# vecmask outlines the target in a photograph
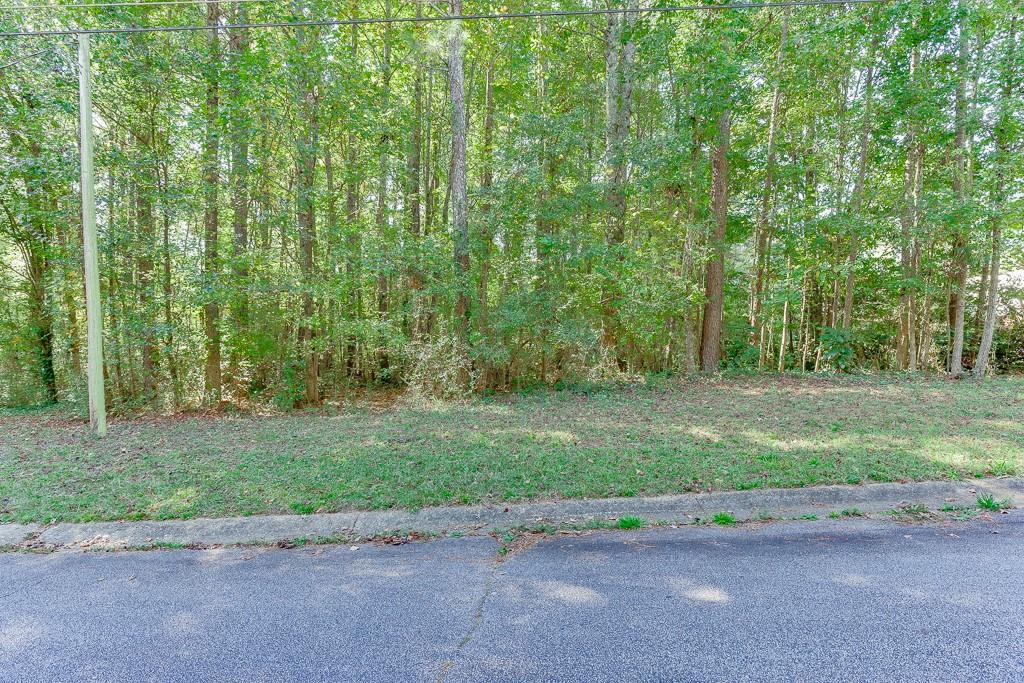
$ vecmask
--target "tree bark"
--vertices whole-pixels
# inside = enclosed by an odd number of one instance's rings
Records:
[[[219,182],[219,93],[220,43],[219,30],[215,29],[209,32],[210,61],[207,65],[206,84],[206,127],[203,156],[204,236],[204,249],[203,270],[206,301],[203,310],[206,359],[204,376],[206,402],[218,403],[222,396],[220,312],[219,297],[220,279],[218,190]],[[207,6],[207,26],[218,26],[220,19],[220,11],[218,2],[209,2]]]
[[[315,306],[313,292],[315,272],[314,250],[316,238],[315,175],[319,144],[317,78],[314,67],[310,64],[309,51],[314,39],[307,35],[305,29],[297,29],[299,48],[298,64],[299,78],[298,87],[300,119],[300,130],[297,140],[296,197],[297,219],[299,233],[298,258],[302,279],[302,313],[298,328],[298,338],[304,376],[304,405],[316,405],[320,402],[319,389],[319,363],[314,341],[315,332],[314,323]]]
[[[616,261],[621,260],[620,248],[625,239],[626,204],[625,189],[627,169],[625,151],[630,129],[635,72],[636,45],[634,35],[638,12],[630,12],[621,16],[614,14],[607,15],[606,41],[605,112],[606,135],[605,164],[608,184],[606,193],[609,215],[606,241]],[[603,307],[602,342],[607,349],[617,345],[619,333],[618,327],[617,282],[606,278],[602,292]],[[638,5],[637,0],[629,0],[628,7],[635,10]],[[620,357],[619,364],[622,368],[625,364]]]
[[[412,247],[407,273],[407,283],[411,307],[410,337],[416,340],[421,339],[425,331],[425,322],[423,318],[423,303],[420,299],[423,286],[423,279],[420,271],[419,252],[422,235],[421,199],[422,163],[423,75],[423,68],[419,53],[416,53],[413,86],[413,118],[407,163],[407,201],[409,216],[408,232]],[[417,17],[422,17],[422,0],[415,0]]]
[[[731,129],[731,111],[727,109],[720,113],[716,124],[717,140],[712,159],[712,211],[715,222],[711,242],[712,256],[707,266],[702,336],[700,345],[701,367],[704,372],[718,372],[721,358],[721,336],[723,320],[724,296],[725,245],[728,212],[728,158]]]
[[[485,76],[483,145],[482,150],[482,165],[480,183],[484,201],[481,207],[482,218],[479,239],[480,247],[479,256],[480,270],[477,291],[477,325],[485,343],[489,343],[490,334],[488,289],[490,276],[491,254],[493,236],[491,230],[493,206],[490,195],[493,184],[493,153],[494,109],[493,86],[494,63],[493,58],[486,68]],[[485,361],[483,365],[483,385],[489,387],[491,376],[490,363]]]
[[[962,360],[964,341],[964,328],[969,252],[969,226],[955,225],[952,248],[952,288],[949,305],[951,316],[951,344],[948,369],[951,376],[958,377],[963,374]],[[967,115],[967,98],[966,94],[968,55],[965,21],[959,21],[957,73],[958,77],[955,98],[955,136],[956,166],[953,178],[953,188],[961,209],[965,208],[971,185],[969,170],[969,148],[966,123]]]
[[[774,189],[776,158],[776,142],[782,97],[781,81],[788,35],[789,13],[787,8],[783,13],[780,42],[775,65],[777,80],[773,88],[772,104],[769,121],[765,174],[760,205],[757,216],[754,234],[754,273],[751,282],[749,324],[751,328],[750,344],[760,343],[763,336],[763,323],[761,312],[763,304],[763,294],[769,259],[768,254],[768,247],[771,230],[770,221],[774,195]],[[763,365],[763,351],[760,355],[759,365]]]
[[[874,63],[878,46],[878,37],[876,33],[872,37],[868,65],[865,76],[864,109],[860,132],[857,174],[851,200],[850,213],[853,220],[859,220],[863,204],[863,200],[866,189],[866,179],[869,149],[873,122]],[[860,241],[859,229],[855,228],[851,233],[846,268],[842,325],[844,329],[849,329],[852,325],[853,308],[855,291],[855,267],[859,255]]]
[[[453,223],[453,238],[457,293],[455,311],[455,327],[458,340],[464,349],[467,345],[470,319],[469,285],[470,263],[468,225],[466,112],[464,94],[463,51],[462,26],[456,21],[449,29],[449,74],[452,115],[452,157],[450,186]],[[459,16],[462,12],[462,0],[450,0],[450,13]]]
[[[362,299],[361,295],[362,279],[362,246],[359,222],[359,172],[357,146],[357,138],[351,126],[346,139],[346,237],[345,262],[346,284],[348,299],[348,316],[353,320],[360,320],[362,316]],[[355,378],[359,373],[357,338],[350,331],[345,342],[346,375],[350,378]],[[358,57],[358,27],[353,24],[350,29],[350,59],[356,64]]]
[[[153,256],[156,252],[156,220],[153,203],[153,195],[157,189],[158,170],[149,158],[139,166],[136,190],[136,219],[142,243],[136,257],[138,296],[143,322],[141,351],[142,357],[143,392],[142,399],[144,403],[151,403],[156,399],[158,380],[158,347],[155,330],[156,324],[153,308]],[[155,131],[150,127],[140,136],[139,142],[145,156],[155,154]],[[131,376],[134,386],[134,372]],[[131,393],[135,394],[133,385]]]
[[[180,406],[181,402],[180,392],[181,388],[177,365],[174,352],[174,330],[176,325],[173,313],[172,301],[174,296],[172,282],[172,270],[170,238],[171,215],[169,209],[165,204],[163,208],[162,235],[162,273],[163,305],[165,332],[164,338],[165,356],[171,382],[172,396],[172,407],[176,409]],[[162,162],[158,175],[164,192],[168,192],[169,180],[166,163]]]
[[[390,181],[390,148],[391,122],[386,119],[384,129],[381,135],[378,152],[379,166],[379,176],[375,220],[379,238],[383,244],[388,245],[392,242],[388,221],[387,204]],[[390,116],[389,112],[391,93],[391,83],[393,72],[391,61],[392,36],[390,24],[384,24],[382,54],[382,87],[380,107],[386,117]],[[390,315],[390,284],[386,264],[382,263],[382,267],[377,277],[377,309],[379,322],[386,326]],[[390,368],[390,360],[386,345],[382,339],[377,350],[377,363],[379,374],[383,377]],[[384,9],[385,17],[390,17],[391,11],[390,0],[384,0]]]
[[[915,317],[915,285],[913,281],[916,277],[915,258],[916,229],[919,217],[919,203],[922,171],[923,144],[918,139],[916,118],[910,112],[904,144],[905,148],[904,185],[904,206],[900,217],[901,233],[900,260],[903,282],[900,300],[900,335],[897,347],[897,364],[900,369],[917,371],[917,359]],[[915,46],[912,50],[910,65],[910,81],[915,84],[920,60],[920,49]]]
[[[247,103],[240,86],[240,63],[248,50],[248,35],[246,29],[230,29],[228,41],[232,60],[232,69],[230,98],[231,146],[232,224],[233,242],[232,265],[235,308],[234,313],[234,335],[241,340],[246,339],[249,320],[248,283],[249,277],[248,258],[248,226],[250,201],[248,188],[249,162],[250,119]],[[238,350],[239,344],[232,345],[231,359],[232,377],[237,384]],[[245,23],[247,16],[243,4],[235,8],[235,23]]]
[[[1017,45],[1016,33],[1018,17],[1015,13],[1011,19],[1007,39],[1007,52],[1002,80],[999,113],[994,132],[996,150],[994,186],[992,192],[994,208],[991,219],[991,250],[988,289],[984,325],[977,359],[973,369],[976,378],[983,378],[986,372],[993,342],[999,297],[999,279],[1002,242],[1002,224],[1005,219],[1005,206],[1007,197],[1006,184],[1007,167],[1010,163],[1010,139],[1013,122],[1011,101],[1017,77],[1016,49]]]
[[[55,403],[58,397],[54,361],[53,334],[53,319],[46,282],[50,271],[50,260],[47,255],[51,234],[47,208],[47,182],[34,174],[26,183],[29,213],[27,234],[19,240],[26,261],[29,290],[29,315],[31,330],[36,342],[38,377],[44,391],[44,402]],[[28,151],[32,158],[37,159],[42,155],[41,145],[36,141],[28,142]],[[11,229],[15,229],[13,216],[9,214]]]

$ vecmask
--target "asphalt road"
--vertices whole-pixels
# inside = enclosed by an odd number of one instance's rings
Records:
[[[322,547],[285,550],[250,549],[102,553],[0,554],[0,681],[19,681],[617,681],[1024,681],[1024,513],[1014,513],[967,524],[908,526],[863,521],[790,523],[739,529],[688,528],[556,537],[496,561],[498,544],[489,538],[463,538],[391,547]]]

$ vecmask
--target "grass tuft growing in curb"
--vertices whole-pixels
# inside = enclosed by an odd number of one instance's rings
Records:
[[[978,496],[976,503],[978,508],[989,511],[998,511],[1012,507],[1011,501],[1007,499],[1001,500],[996,500],[991,493]]]
[[[617,525],[619,529],[636,529],[643,528],[646,523],[642,517],[636,516],[626,516],[618,519]]]
[[[736,524],[737,522],[736,518],[731,514],[727,512],[720,512],[713,515],[712,521],[716,524],[722,526],[731,526]]]

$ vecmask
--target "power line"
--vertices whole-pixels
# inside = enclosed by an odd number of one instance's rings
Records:
[[[590,16],[598,15],[660,13],[707,10],[752,9],[819,6],[834,5],[857,5],[885,3],[890,0],[793,0],[795,1],[729,3],[717,5],[705,4],[682,6],[549,11],[543,12],[492,13],[487,14],[398,17],[307,21],[297,22],[267,22],[236,24],[98,28],[88,29],[68,29],[10,32],[0,32],[0,38],[67,36],[82,34],[105,34],[207,31],[211,30],[353,26],[379,24],[443,22]]]
[[[24,55],[10,62],[0,65],[0,70],[9,68],[29,59],[52,51],[55,48],[47,48]]]
[[[92,3],[58,4],[10,5],[0,6],[0,12],[11,12],[44,10],[77,9],[111,8],[124,7],[144,7],[174,5],[190,5],[203,6],[211,4],[275,3],[279,0],[152,0],[148,2],[141,2],[137,0],[127,0],[129,1]]]

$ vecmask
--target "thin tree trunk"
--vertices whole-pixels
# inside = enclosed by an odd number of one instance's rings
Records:
[[[949,305],[952,320],[951,345],[948,368],[951,375],[957,377],[963,374],[962,360],[964,341],[964,326],[969,253],[969,226],[958,225],[954,228],[952,275],[953,284]],[[953,177],[953,189],[959,203],[963,208],[969,195],[971,184],[969,173],[969,146],[966,126],[967,112],[967,98],[966,94],[968,55],[965,21],[961,20],[959,24],[957,72],[958,76],[955,100],[955,133],[956,167]]]
[[[421,166],[423,101],[423,68],[419,54],[417,52],[413,83],[413,120],[410,138],[407,166],[407,202],[409,214],[408,234],[413,245],[412,254],[407,273],[407,283],[411,305],[411,313],[410,336],[414,339],[421,339],[425,331],[422,296],[423,282],[419,261],[419,251],[422,234],[421,209]],[[422,17],[422,0],[416,0],[416,17]]]
[[[760,205],[757,216],[754,234],[754,273],[751,282],[749,324],[751,328],[750,344],[758,343],[763,337],[763,322],[761,312],[763,304],[763,294],[769,257],[768,252],[769,237],[771,230],[770,223],[774,194],[776,155],[776,142],[782,97],[781,82],[788,34],[789,14],[788,8],[783,13],[780,42],[775,65],[777,80],[773,89],[772,104],[769,121],[765,174]],[[763,354],[759,364],[763,365]]]
[[[780,373],[785,372],[785,357],[787,346],[787,338],[789,334],[790,302],[788,292],[784,303],[782,321],[782,327],[780,336],[777,368]],[[787,260],[786,272],[787,290],[791,271],[792,267],[792,255]]]
[[[357,148],[357,137],[350,126],[346,142],[346,241],[345,260],[346,282],[348,297],[348,316],[353,320],[359,321],[362,316],[362,301],[361,297],[362,277],[361,269],[362,255],[361,233],[359,223],[359,174]],[[352,378],[358,375],[357,340],[352,332],[347,335],[345,352],[347,377]],[[350,58],[354,64],[358,58],[358,28],[353,24],[350,29]]]
[[[490,332],[488,291],[489,286],[492,242],[493,238],[490,225],[493,220],[493,206],[490,195],[493,184],[493,147],[494,113],[493,84],[494,59],[486,67],[484,102],[485,106],[482,157],[482,166],[480,183],[484,201],[481,207],[482,218],[480,232],[480,271],[477,292],[477,318],[478,328],[485,343],[490,344]],[[491,381],[491,370],[490,363],[485,361],[483,365],[483,386],[488,387]]]
[[[857,174],[851,200],[850,213],[854,221],[859,221],[866,189],[866,180],[868,157],[873,121],[874,62],[878,46],[878,35],[873,34],[865,78],[864,109],[860,132]],[[850,242],[846,265],[846,273],[842,325],[843,329],[849,329],[852,325],[853,308],[855,291],[855,267],[859,255],[860,241],[859,228],[854,228],[850,236]]]
[[[231,167],[233,252],[232,257],[234,313],[234,334],[238,339],[246,340],[249,320],[248,284],[249,277],[248,258],[248,226],[250,201],[248,188],[250,123],[247,102],[242,96],[240,65],[248,49],[248,37],[246,29],[230,29],[228,41],[232,60],[231,88],[229,97],[231,104]],[[230,362],[232,380],[238,384],[239,343],[233,343]],[[245,23],[247,16],[243,4],[235,8],[235,23]]]
[[[626,202],[625,192],[626,174],[625,146],[629,135],[632,110],[632,96],[635,78],[635,63],[636,43],[633,35],[638,13],[630,12],[621,16],[614,14],[607,15],[605,96],[606,114],[606,138],[605,161],[608,177],[607,201],[609,210],[607,240],[615,260],[621,260],[620,248],[625,240]],[[602,342],[606,348],[613,348],[619,340],[616,282],[607,278],[603,285],[603,327]],[[637,0],[629,0],[628,8],[637,9]],[[619,367],[624,367],[623,359],[619,358]]]
[[[389,246],[392,241],[388,222],[387,204],[390,181],[390,133],[380,135],[379,156],[379,179],[375,217],[376,226],[381,243]],[[391,95],[391,81],[393,72],[391,62],[391,24],[384,24],[383,34],[381,111],[388,112]],[[386,325],[390,316],[390,285],[386,264],[383,264],[377,278],[377,310],[380,323]],[[377,350],[377,365],[381,376],[385,375],[390,367],[390,359],[386,345],[382,339]],[[390,17],[391,9],[390,0],[384,0],[384,17]]]
[[[916,277],[915,260],[916,230],[918,223],[921,180],[923,168],[923,143],[918,140],[917,123],[914,113],[910,111],[905,142],[904,195],[904,207],[900,215],[901,237],[900,261],[903,282],[900,300],[900,335],[897,347],[897,364],[900,369],[917,371],[917,360],[915,314],[915,298],[916,286],[913,281]],[[920,59],[920,49],[915,46],[911,53],[909,80],[913,83],[917,81]]]
[[[53,336],[53,322],[45,282],[49,269],[49,261],[43,253],[44,246],[40,243],[28,245],[27,251],[29,256],[28,260],[29,288],[30,292],[29,303],[31,326],[37,345],[39,378],[44,390],[44,399],[46,403],[55,403],[58,397],[54,365]],[[36,222],[42,222],[38,218]]]
[[[207,66],[206,83],[206,127],[203,157],[204,235],[204,251],[203,270],[206,300],[203,311],[206,358],[204,375],[205,385],[205,399],[209,402],[218,403],[222,396],[220,316],[219,296],[220,282],[218,185],[219,187],[219,93],[220,45],[219,30],[209,31],[210,60]],[[220,11],[218,2],[209,2],[207,6],[207,26],[218,26],[220,19]]]
[[[458,340],[462,349],[467,348],[470,316],[469,287],[470,261],[468,227],[466,112],[464,96],[463,51],[462,27],[457,22],[450,27],[449,41],[449,74],[452,114],[452,157],[450,186],[453,220],[453,239],[457,294],[455,310],[455,327]],[[452,15],[462,15],[462,0],[450,0],[450,11]],[[463,378],[463,384],[468,386],[468,374]]]
[[[302,277],[302,314],[298,327],[298,338],[304,375],[304,405],[315,405],[319,403],[319,363],[314,341],[314,318],[315,306],[313,294],[315,271],[314,253],[316,237],[315,188],[316,161],[319,155],[318,103],[316,87],[317,74],[309,56],[310,46],[316,38],[306,35],[306,29],[297,29],[299,47],[298,64],[299,76],[298,89],[301,126],[297,139],[296,200],[299,246],[298,260]]]
[[[986,372],[993,343],[999,297],[999,279],[1002,242],[1002,230],[1005,217],[1007,167],[1010,163],[1010,136],[1013,123],[1011,98],[1017,77],[1016,49],[1017,45],[1016,33],[1018,17],[1015,13],[1011,19],[1007,39],[1007,49],[999,105],[999,113],[994,132],[997,153],[995,163],[995,182],[992,192],[994,210],[991,217],[991,250],[988,289],[984,326],[977,359],[973,370],[976,378],[983,378]]]
[[[50,270],[50,260],[46,254],[51,236],[46,208],[47,196],[47,182],[34,179],[27,182],[27,197],[29,209],[28,228],[29,234],[20,242],[26,262],[29,288],[29,316],[31,331],[36,343],[38,377],[44,391],[44,402],[55,403],[58,397],[54,361],[53,334],[53,319],[46,284]],[[38,159],[42,153],[41,145],[35,141],[27,144],[33,158]],[[11,222],[11,230],[15,230],[15,219],[8,211],[8,218]]]
[[[148,160],[140,165],[136,194],[136,218],[139,234],[143,241],[136,258],[138,297],[143,323],[141,351],[143,380],[143,402],[150,403],[156,399],[158,378],[158,347],[155,330],[155,316],[152,309],[153,289],[153,255],[156,251],[156,221],[153,204],[153,195],[157,188],[157,171],[154,165]],[[155,132],[149,128],[139,142],[145,154],[153,154],[155,149]],[[131,376],[134,384],[134,372]],[[134,386],[131,393],[135,395]]]
[[[700,162],[701,146],[698,137],[696,117],[691,115],[690,120],[691,137],[688,174],[689,178],[689,186],[686,191],[686,212],[687,220],[683,251],[682,276],[688,288],[699,286],[699,283],[695,283],[695,255],[698,244],[698,227],[696,219],[697,203],[697,169]],[[689,375],[697,371],[698,336],[700,325],[700,309],[688,299],[683,322],[684,368]]]
[[[176,409],[181,405],[181,388],[174,348],[174,331],[176,324],[172,308],[173,293],[170,236],[171,215],[168,207],[165,203],[163,207],[162,242],[162,273],[163,305],[165,332],[164,336],[165,356],[171,382],[172,398],[172,407]],[[164,194],[168,191],[169,179],[166,163],[162,161],[159,176]]]

